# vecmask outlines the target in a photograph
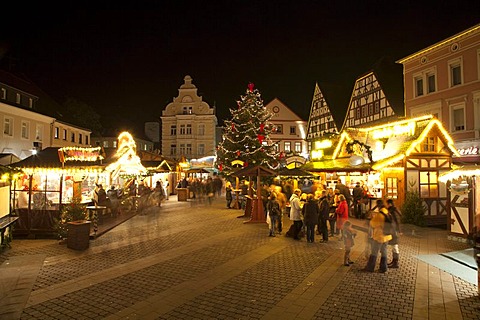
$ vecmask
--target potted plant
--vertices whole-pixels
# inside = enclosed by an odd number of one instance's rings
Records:
[[[83,250],[89,248],[90,222],[86,218],[86,210],[85,206],[81,204],[80,199],[74,198],[70,203],[62,206],[59,219],[57,223],[57,231],[61,240],[66,238],[67,247],[76,250]]]

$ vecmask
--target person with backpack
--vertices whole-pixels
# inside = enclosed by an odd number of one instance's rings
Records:
[[[397,207],[394,204],[393,199],[387,199],[387,205],[388,211],[392,218],[393,229],[392,238],[389,243],[392,247],[392,253],[393,259],[388,265],[389,268],[399,268],[399,247],[398,243],[399,241],[399,237],[401,233],[400,226],[400,220],[401,214]]]
[[[386,208],[382,199],[378,199],[376,203],[378,211],[374,213],[370,222],[370,226],[372,234],[372,246],[371,251],[367,265],[363,270],[369,272],[374,272],[378,253],[380,250],[381,257],[379,271],[383,273],[387,272],[388,267],[387,262],[387,247],[388,243],[392,238],[391,232],[392,222],[391,216]]]

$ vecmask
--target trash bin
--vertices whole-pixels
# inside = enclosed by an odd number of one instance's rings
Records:
[[[187,201],[188,199],[188,189],[186,188],[177,188],[177,195],[178,201]]]

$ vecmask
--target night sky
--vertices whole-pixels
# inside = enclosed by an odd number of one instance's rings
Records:
[[[36,4],[18,1],[6,10],[3,3],[0,33],[1,57],[13,58],[17,70],[25,73],[46,92],[60,102],[66,95],[83,101],[96,109],[106,127],[125,127],[133,124],[142,128],[143,121],[158,121],[163,108],[176,96],[186,74],[190,75],[204,100],[215,108],[219,123],[230,116],[229,108],[235,107],[236,101],[245,91],[248,82],[253,82],[260,91],[265,103],[276,97],[285,103],[303,119],[307,120],[316,81],[342,85],[350,95],[355,78],[368,71],[375,62],[384,56],[399,59],[466,29],[480,22],[480,1],[278,1],[143,1],[139,0],[127,5],[117,1],[81,1],[74,5],[65,1],[56,6],[43,2]],[[333,112],[343,120],[346,107]]]

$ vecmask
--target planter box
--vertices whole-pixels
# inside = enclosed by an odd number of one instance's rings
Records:
[[[91,222],[84,220],[78,221],[68,222],[67,243],[67,247],[71,249],[78,250],[86,250],[89,246],[90,226]]]

